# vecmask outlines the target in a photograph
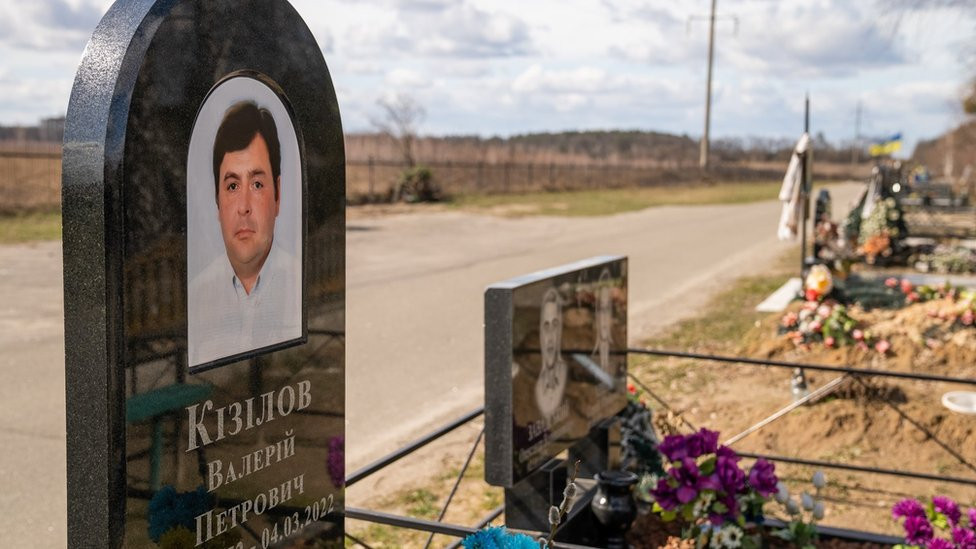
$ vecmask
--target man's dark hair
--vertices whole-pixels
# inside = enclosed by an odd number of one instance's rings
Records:
[[[275,199],[278,200],[281,153],[276,126],[272,114],[265,108],[259,107],[252,101],[242,101],[231,106],[227,111],[217,131],[213,151],[213,167],[215,186],[215,199],[218,195],[220,184],[220,166],[226,153],[244,150],[250,144],[256,135],[260,134],[267,145],[274,184]]]

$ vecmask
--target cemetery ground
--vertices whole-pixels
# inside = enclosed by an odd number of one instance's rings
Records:
[[[694,313],[739,276],[754,273],[792,247],[775,241],[775,225],[780,205],[772,200],[739,204],[660,207],[602,217],[530,216],[513,219],[454,210],[411,209],[408,215],[375,215],[364,210],[352,211],[347,222],[347,364],[347,471],[352,471],[482,403],[482,305],[484,286],[513,276],[599,254],[620,253],[630,256],[630,343],[639,345],[648,334]],[[31,540],[35,548],[64,545],[64,419],[63,336],[60,245],[55,241],[0,245],[0,281],[2,340],[4,422],[0,426],[0,444],[21,451],[0,453],[0,478],[6,490],[0,496],[0,539]],[[441,502],[478,431],[471,425],[349,488],[346,501],[351,506],[378,508],[389,505],[428,516]],[[453,505],[445,520],[472,524],[501,497],[483,484],[478,457],[466,483],[484,490]],[[860,187],[856,185],[834,186],[836,204],[845,203]],[[408,534],[400,529],[390,534],[396,539]],[[364,526],[350,521],[351,533]]]

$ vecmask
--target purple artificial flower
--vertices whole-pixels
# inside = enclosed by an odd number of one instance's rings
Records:
[[[676,490],[676,495],[679,502],[683,504],[687,503],[695,499],[699,492],[699,485],[702,479],[700,471],[694,459],[687,457],[681,461],[680,467],[674,467],[667,473],[680,483]]]
[[[932,498],[934,508],[937,512],[941,513],[947,517],[950,526],[954,526],[958,524],[961,517],[961,512],[957,504],[949,498],[944,496],[936,496]]]
[[[728,510],[724,515],[725,518],[730,521],[734,521],[738,519],[739,515],[739,504],[734,494],[727,494],[723,497],[719,498],[719,501],[725,505]]]
[[[728,447],[723,445],[719,447],[716,451],[716,457],[724,457],[732,460],[736,462],[740,461],[741,458],[735,451]]]
[[[739,467],[736,461],[726,456],[721,456],[716,459],[715,473],[724,491],[729,494],[735,494],[740,492],[746,485],[746,478],[745,474]]]
[[[682,435],[667,435],[664,439],[658,446],[658,450],[671,462],[678,461],[688,456],[688,436]]]
[[[755,463],[749,473],[749,484],[760,494],[766,498],[778,492],[778,479],[775,474],[775,466],[770,462],[760,457]]]
[[[699,432],[688,435],[668,435],[658,446],[658,450],[671,461],[679,461],[685,458],[696,458],[703,455],[716,452],[719,433],[702,428]]]
[[[662,509],[670,511],[678,507],[680,503],[677,499],[675,490],[670,486],[668,477],[662,477],[658,482],[657,486],[651,491],[655,501],[659,504]]]
[[[933,539],[927,544],[927,549],[955,549],[954,545],[949,541],[936,538],[938,539]]]
[[[925,517],[925,511],[921,503],[914,499],[904,499],[895,504],[892,509],[892,517],[896,519],[900,517]]]
[[[703,428],[698,432],[701,443],[701,455],[717,452],[718,446],[719,433],[716,431],[711,431]]]
[[[976,549],[976,534],[971,530],[962,527],[952,528],[952,536],[953,542],[957,545],[959,549]]]
[[[927,518],[923,516],[908,516],[905,521],[904,526],[906,537],[906,542],[911,545],[926,545],[928,541],[933,538],[933,529]]]

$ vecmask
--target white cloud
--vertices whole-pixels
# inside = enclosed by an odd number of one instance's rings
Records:
[[[385,78],[386,84],[394,88],[403,89],[409,89],[414,91],[431,86],[430,78],[412,70],[401,68],[396,68],[386,74]]]
[[[424,3],[424,9],[417,11],[399,11],[389,20],[381,22],[364,22],[351,27],[344,37],[344,46],[352,55],[422,56],[463,58],[485,58],[514,56],[528,54],[532,48],[528,24],[507,12],[483,10],[462,1],[448,2]]]
[[[423,132],[505,134],[542,130],[597,128],[637,128],[699,135],[702,129],[708,26],[700,17],[708,11],[708,0],[682,3],[662,0],[291,0],[319,41],[336,86],[345,128],[368,131],[370,118],[378,115],[376,100],[387,93],[407,91],[429,110]],[[965,66],[957,52],[971,47],[975,10],[970,8],[902,10],[896,14],[881,0],[861,4],[839,0],[721,0],[716,42],[712,127],[714,135],[794,135],[802,123],[802,98],[807,89],[812,93],[814,127],[833,139],[850,137],[857,100],[864,101],[864,131],[903,130],[929,136],[956,122],[958,88],[974,68]],[[0,0],[0,123],[27,122],[63,112],[80,52],[99,16],[113,0]],[[736,33],[728,16],[738,18]]]

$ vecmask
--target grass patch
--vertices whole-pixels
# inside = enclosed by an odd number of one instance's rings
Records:
[[[57,240],[61,238],[61,213],[41,213],[19,214],[7,216],[0,216],[0,244],[8,244],[47,240]]]
[[[776,199],[781,183],[776,181],[756,181],[705,185],[695,184],[655,187],[549,192],[535,192],[522,194],[460,195],[453,198],[449,204],[460,209],[494,213],[515,217],[529,215],[594,216],[634,211],[656,206],[677,205],[736,204]]]
[[[407,509],[410,515],[426,519],[435,519],[439,513],[439,509],[437,505],[437,496],[425,489],[417,489],[408,493],[404,499],[407,505]]]
[[[435,521],[460,471],[460,463],[446,466],[442,471],[428,478],[418,478],[414,486],[402,489],[371,501],[368,507],[387,512]],[[453,524],[473,524],[503,502],[503,489],[487,485],[484,481],[484,458],[483,449],[479,449],[466,472],[463,481],[446,514],[444,521]],[[428,539],[428,533],[407,529],[356,521],[347,523],[347,531],[372,547],[380,548],[395,547],[422,547]],[[457,540],[449,536],[436,535],[431,547],[442,548]],[[355,545],[347,540],[346,547]]]

